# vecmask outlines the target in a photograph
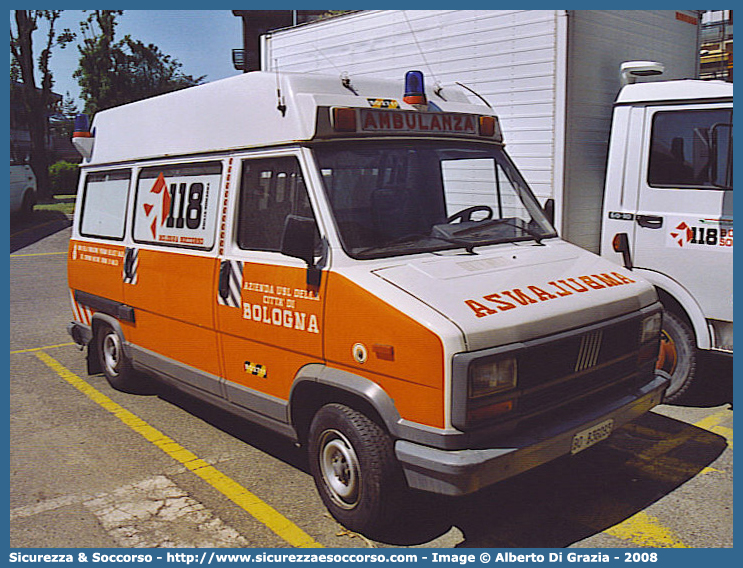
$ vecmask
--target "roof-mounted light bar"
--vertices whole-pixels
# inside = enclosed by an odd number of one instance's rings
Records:
[[[409,104],[420,105],[428,105],[425,93],[424,82],[424,77],[422,71],[412,70],[406,73],[405,78],[405,89],[403,101]]]
[[[78,114],[75,118],[74,125],[74,129],[73,138],[77,138],[80,137],[84,138],[88,138],[92,137],[89,127],[89,117],[85,114]]]
[[[90,160],[92,153],[95,139],[93,133],[90,132],[89,117],[85,114],[78,114],[75,119],[74,124],[74,129],[72,141],[73,145],[76,149],[86,160]]]
[[[502,142],[502,133],[497,117],[489,115],[443,112],[409,111],[371,108],[339,107],[331,107],[330,112],[330,124],[332,131],[339,134],[380,135],[406,135],[480,137]]]

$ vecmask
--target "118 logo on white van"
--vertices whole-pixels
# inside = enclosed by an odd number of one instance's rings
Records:
[[[721,247],[732,252],[733,246],[733,229],[732,224],[724,224],[715,220],[707,221],[711,224],[707,226],[694,224],[693,226],[682,220],[676,224],[669,232],[669,241],[668,246],[686,248],[704,248],[708,250],[712,247],[719,249]]]

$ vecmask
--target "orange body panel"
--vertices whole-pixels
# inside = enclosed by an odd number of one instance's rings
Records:
[[[444,354],[440,338],[428,329],[343,276],[324,271],[320,290],[311,290],[306,283],[306,269],[244,262],[239,307],[218,304],[219,259],[181,251],[140,249],[136,283],[123,285],[122,270],[125,247],[73,241],[70,246],[69,287],[127,304],[135,309],[136,322],[123,325],[127,340],[160,355],[249,388],[284,400],[288,399],[294,377],[308,363],[322,363],[366,378],[380,385],[394,401],[403,419],[439,428],[444,426]],[[366,356],[358,356],[359,345]]]
[[[71,291],[79,290],[115,301],[122,301],[123,295],[123,262],[125,251],[125,247],[113,244],[102,244],[91,242],[71,240],[68,249],[68,281]]]
[[[327,279],[325,325],[325,353],[328,365],[368,378],[381,386],[393,398],[402,418],[435,427],[444,427],[444,353],[440,338],[421,324],[344,277],[331,272],[322,276]],[[354,354],[359,344],[367,353],[366,361],[360,362]]]
[[[217,318],[222,341],[224,362],[224,376],[228,380],[282,399],[288,399],[292,381],[301,367],[309,363],[323,363],[322,343],[324,294],[320,291],[312,291],[306,284],[306,269],[244,262],[240,307],[217,305]]]
[[[220,375],[216,330],[214,323],[214,309],[216,289],[215,276],[216,259],[170,250],[153,250],[141,249],[139,253],[137,284],[124,284],[124,302],[135,308],[136,322],[127,338],[132,343],[214,375]]]
[[[173,319],[170,314],[162,315],[143,310],[136,310],[137,323],[122,328],[127,340],[136,345],[150,350],[156,353],[215,376],[220,376],[221,372],[217,339],[217,334],[213,328],[205,328]]]

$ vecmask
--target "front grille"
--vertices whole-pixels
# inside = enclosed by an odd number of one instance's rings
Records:
[[[575,366],[575,372],[579,372],[594,367],[597,363],[601,348],[603,335],[603,330],[596,330],[582,336],[578,355]]]
[[[458,421],[457,426],[476,427],[508,422],[510,426],[521,425],[525,420],[530,422],[568,411],[573,413],[590,406],[598,406],[634,391],[653,377],[653,364],[648,364],[638,367],[639,340],[642,317],[624,317],[601,326],[595,326],[582,333],[570,332],[524,344],[522,348],[498,353],[495,357],[514,355],[517,359],[518,389],[479,400],[467,400],[470,410],[496,404],[509,400],[514,401],[514,410],[476,424]]]
[[[544,384],[588,372],[592,369],[605,366],[625,358],[636,359],[639,346],[640,321],[636,319],[612,326],[593,330],[527,348],[518,354],[519,388],[529,390]],[[610,373],[615,377],[622,371],[618,368]]]

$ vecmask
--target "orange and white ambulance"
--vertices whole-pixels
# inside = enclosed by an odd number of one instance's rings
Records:
[[[306,445],[319,494],[332,514],[349,528],[369,533],[393,515],[407,487],[448,495],[464,495],[563,455],[583,450],[660,403],[668,380],[655,374],[662,311],[654,289],[631,272],[561,240],[506,153],[497,117],[489,107],[473,103],[459,86],[426,90],[421,72],[409,72],[404,81],[254,72],[97,113],[89,131],[82,125],[74,140],[84,157],[69,257],[69,282],[74,318],[68,329],[77,343],[88,346],[89,371],[103,371],[113,387],[134,392],[155,378]]]

